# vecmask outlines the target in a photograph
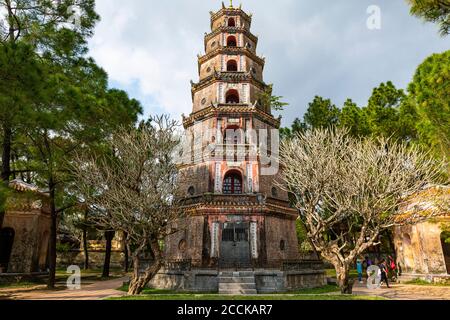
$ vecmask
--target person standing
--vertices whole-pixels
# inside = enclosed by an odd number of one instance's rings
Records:
[[[386,283],[387,288],[390,288],[388,278],[388,267],[386,262],[387,261],[383,259],[379,265],[380,270],[381,274],[381,283],[384,282]]]
[[[358,276],[359,283],[363,283],[362,279],[363,273],[363,262],[362,260],[358,258],[356,264],[356,265]]]
[[[393,282],[394,281],[396,281],[398,277],[397,270],[397,266],[393,257],[391,256],[389,256],[389,268],[391,272]]]
[[[366,255],[365,260],[366,268],[368,269],[373,263],[371,259],[367,256]]]

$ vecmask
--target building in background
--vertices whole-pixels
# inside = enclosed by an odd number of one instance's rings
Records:
[[[12,191],[7,200],[6,207],[6,212],[2,228],[0,231],[0,273],[19,274],[28,275],[46,272],[48,267],[48,251],[50,236],[50,231],[51,221],[48,194],[35,186],[26,183],[21,180],[12,180],[9,186]]]
[[[438,209],[438,214],[426,222],[408,226],[398,227],[395,228],[394,239],[397,255],[397,260],[401,267],[402,271],[402,275],[400,281],[409,281],[419,279],[431,282],[443,282],[450,281],[450,187],[432,187],[425,190],[420,194],[414,197],[408,207],[419,207],[425,215],[435,213]]]

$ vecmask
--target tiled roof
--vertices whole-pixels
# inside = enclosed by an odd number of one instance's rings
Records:
[[[31,184],[27,183],[20,179],[17,179],[10,181],[9,186],[12,189],[19,192],[31,192],[39,194],[46,194],[47,192],[38,188],[36,185]]]

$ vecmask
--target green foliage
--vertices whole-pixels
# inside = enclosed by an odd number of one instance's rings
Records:
[[[450,244],[450,224],[443,224],[442,227],[443,233],[442,231],[441,238],[445,243],[446,243]]]
[[[413,95],[408,95],[402,90],[396,88],[392,82],[388,81],[375,87],[366,107],[360,107],[349,98],[340,111],[330,100],[326,100],[320,97],[315,97],[314,101],[310,104],[303,121],[296,119],[291,128],[282,129],[281,134],[283,138],[288,138],[298,132],[303,132],[308,128],[314,129],[334,127],[345,128],[349,130],[349,134],[356,137],[367,137],[371,136],[382,137],[388,137],[409,143],[418,143],[426,137],[422,132],[430,132],[430,123],[423,123],[421,115],[417,109],[417,98]],[[444,123],[437,141],[446,141],[445,135],[450,136],[447,131],[449,127],[447,113],[444,108],[434,104],[436,110],[434,114],[437,123]],[[430,88],[429,96],[437,99],[432,93],[434,89]],[[447,101],[443,92],[442,101]]]
[[[440,32],[442,36],[448,35],[450,32],[450,3],[446,0],[408,0],[411,6],[411,14],[421,18],[426,21],[438,24],[440,28]]]
[[[271,84],[267,86],[266,90],[262,91],[259,95],[258,100],[260,101],[261,105],[270,109],[277,111],[283,111],[285,107],[289,105],[288,103],[284,102],[282,102],[283,97],[281,96],[277,96],[273,95],[273,84]]]
[[[400,117],[399,114],[400,107],[404,101],[406,96],[402,89],[397,89],[389,80],[387,83],[383,83],[378,87],[374,89],[372,95],[369,100],[368,105],[364,110],[367,119],[366,120],[371,134],[377,136],[383,136],[387,137],[391,136],[398,137],[398,125]]]
[[[64,243],[57,243],[56,248],[57,252],[61,253],[65,253],[65,254],[69,252],[70,252],[71,248],[70,244]]]
[[[366,136],[369,134],[370,130],[367,119],[366,115],[363,109],[359,108],[356,103],[355,103],[349,98],[344,104],[340,115],[339,126],[348,128],[350,133],[354,136]]]
[[[2,183],[0,183],[0,212],[4,212],[6,205],[7,199],[10,193],[11,192],[9,188]]]
[[[134,125],[142,109],[140,102],[129,98],[125,92],[108,88],[108,78],[106,72],[97,65],[93,59],[86,57],[88,38],[92,36],[94,27],[99,18],[95,11],[95,0],[63,0],[59,1],[21,0],[0,2],[0,18],[4,26],[0,30],[0,123],[2,130],[2,154],[9,160],[3,163],[2,178],[8,181],[14,172],[5,166],[11,162],[11,150],[18,160],[14,162],[14,170],[29,172],[29,181],[49,190],[52,218],[54,219],[66,209],[76,204],[78,200],[72,188],[74,181],[69,168],[76,154],[81,151],[96,153],[111,152],[105,146],[112,133],[121,125]],[[50,268],[54,276],[55,244],[50,245]],[[80,9],[80,15],[69,9],[73,4]],[[77,21],[78,25],[70,24]]]
[[[309,104],[309,108],[304,117],[304,122],[307,128],[326,128],[331,127],[337,125],[339,121],[340,111],[334,104],[332,104],[331,100],[316,96],[313,101]]]
[[[437,155],[446,157],[450,160],[450,59],[450,50],[440,54],[434,54],[426,59],[418,68],[412,81],[408,88],[412,102],[415,104],[418,113],[420,117],[418,124],[418,129],[421,142],[434,150]]]
[[[428,286],[441,287],[446,287],[450,286],[450,282],[445,283],[435,283],[431,282],[418,278],[407,282],[405,282],[405,284],[410,285]]]
[[[298,133],[301,133],[307,130],[306,124],[303,122],[298,118],[296,118],[291,128],[281,128],[280,130],[280,134],[282,138],[290,138],[294,135]]]
[[[296,227],[297,235],[300,251],[301,252],[306,253],[312,251],[313,249],[309,241],[305,227],[300,219],[297,219],[296,223]]]
[[[74,55],[83,54],[87,52],[87,38],[92,36],[94,27],[99,18],[95,10],[95,0],[61,0],[57,1],[43,0],[18,0],[14,1],[2,1],[0,4],[2,20],[6,22],[6,27],[0,30],[1,38],[3,42],[26,42],[36,48],[44,56],[56,56],[69,58]],[[77,12],[71,9],[75,7],[78,8]]]

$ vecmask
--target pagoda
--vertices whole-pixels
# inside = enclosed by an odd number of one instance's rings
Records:
[[[211,32],[205,34],[204,43],[205,54],[198,56],[199,81],[191,84],[193,109],[188,117],[183,116],[183,123],[187,137],[180,167],[181,193],[183,208],[183,218],[173,225],[174,232],[164,241],[167,263],[177,270],[216,270],[220,273],[226,270],[282,270],[285,265],[299,260],[299,250],[296,228],[297,211],[290,207],[288,195],[280,186],[280,169],[277,162],[280,120],[272,115],[270,103],[264,97],[271,93],[270,86],[265,83],[263,78],[265,59],[257,55],[258,37],[251,32],[252,16],[232,4],[228,7],[223,4],[219,12],[211,12]]]

